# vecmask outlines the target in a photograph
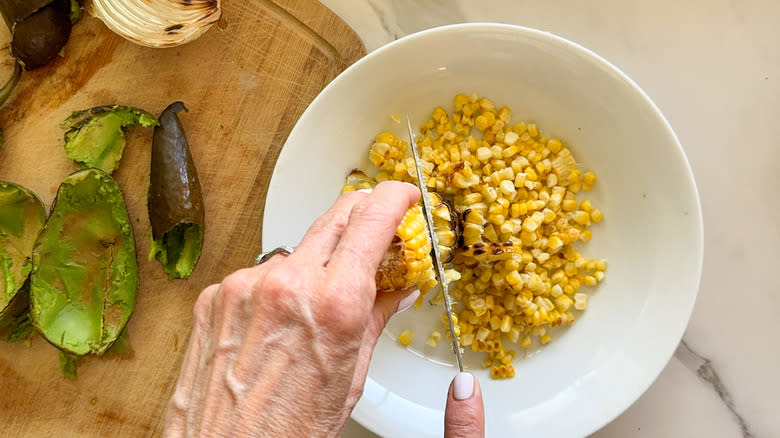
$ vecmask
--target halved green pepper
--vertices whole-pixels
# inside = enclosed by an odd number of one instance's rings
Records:
[[[151,159],[151,171],[148,207],[152,231],[152,241],[150,258],[156,258],[162,265],[169,278],[188,278],[201,254],[205,224],[202,194],[197,172],[184,131],[176,113],[187,110],[182,102],[174,102],[163,111],[159,118],[159,124],[154,131]]]
[[[10,306],[25,283],[32,268],[31,262],[34,243],[46,220],[45,210],[41,201],[29,190],[16,184],[0,181],[0,316],[4,315],[6,311]]]
[[[33,267],[31,275],[30,313],[34,326],[51,343],[62,350],[75,355],[101,354],[107,350],[121,333],[135,307],[138,282],[138,269],[132,228],[120,187],[109,175],[98,169],[86,169],[69,175],[60,185],[54,205],[45,226],[37,239],[33,252]]]
[[[75,112],[60,124],[61,128],[68,130],[64,133],[66,155],[74,161],[86,167],[98,168],[110,174],[115,170],[122,156],[126,143],[126,129],[137,126],[149,127],[158,125],[157,120],[150,114],[142,110],[127,106],[111,105],[95,107],[87,110]]]

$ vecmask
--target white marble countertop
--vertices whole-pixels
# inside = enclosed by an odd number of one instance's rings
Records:
[[[780,332],[780,231],[780,71],[780,0],[546,0],[321,0],[356,30],[370,51],[394,39],[427,28],[459,22],[482,21],[513,23],[548,31],[591,48],[624,71],[648,93],[672,124],[690,160],[701,196],[705,231],[705,253],[701,290],[682,345],[655,383],[631,408],[593,436],[599,438],[630,437],[780,437],[780,372],[780,349],[776,343]],[[376,436],[351,421],[342,436],[349,438]]]

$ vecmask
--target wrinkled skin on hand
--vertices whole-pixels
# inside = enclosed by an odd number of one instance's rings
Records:
[[[201,436],[216,437],[265,436],[340,436],[350,412],[361,395],[372,351],[383,328],[408,292],[377,294],[374,279],[377,268],[405,211],[419,199],[419,190],[406,183],[386,182],[376,186],[372,193],[353,192],[343,195],[328,212],[315,222],[292,255],[278,255],[261,265],[237,271],[201,292],[194,309],[193,330],[177,386],[168,408],[165,437]]]

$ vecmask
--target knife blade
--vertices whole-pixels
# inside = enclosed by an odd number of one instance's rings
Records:
[[[410,146],[417,171],[418,183],[421,193],[423,214],[426,219],[427,227],[432,246],[431,254],[441,288],[448,322],[448,326],[452,341],[452,347],[456,360],[456,365],[461,373],[463,370],[460,345],[458,336],[455,333],[455,325],[453,320],[452,303],[449,293],[449,289],[441,260],[441,256],[438,247],[438,238],[434,231],[433,218],[431,213],[432,209],[428,197],[428,193],[423,174],[414,134],[409,117],[407,115],[407,122],[410,140]]]

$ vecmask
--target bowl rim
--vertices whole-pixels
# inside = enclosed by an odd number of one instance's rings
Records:
[[[622,414],[638,400],[655,381],[668,364],[681,340],[689,323],[700,288],[704,253],[703,242],[704,230],[700,196],[691,166],[680,141],[669,122],[655,103],[643,89],[623,71],[600,55],[584,46],[550,32],[519,25],[488,22],[470,22],[439,26],[412,33],[382,46],[370,52],[336,76],[315,98],[300,117],[291,131],[288,140],[293,137],[299,125],[305,124],[319,101],[339,82],[347,80],[353,72],[372,62],[386,52],[419,39],[443,34],[476,32],[493,33],[509,32],[530,37],[545,38],[569,51],[573,51],[590,59],[615,75],[618,80],[623,82],[640,97],[660,122],[672,141],[686,171],[685,177],[695,201],[688,213],[695,221],[695,235],[691,236],[692,255],[695,251],[695,274],[693,291],[686,295],[687,301],[683,309],[677,309],[684,318],[679,318],[677,334],[664,340],[657,356],[661,361],[647,373],[651,378],[639,385],[631,385],[632,389],[624,390],[622,407],[608,409],[600,418],[604,420],[592,422],[587,430],[583,430],[588,435],[598,431]],[[386,432],[385,421],[376,421],[376,417],[369,414],[358,402],[351,414],[351,418],[378,435]],[[275,164],[269,184],[269,191],[266,195],[270,194],[284,150]],[[268,251],[266,244],[266,227],[263,227],[263,250]],[[263,224],[268,213],[268,202],[266,202],[263,217]],[[374,383],[369,374],[366,379],[366,387]]]

